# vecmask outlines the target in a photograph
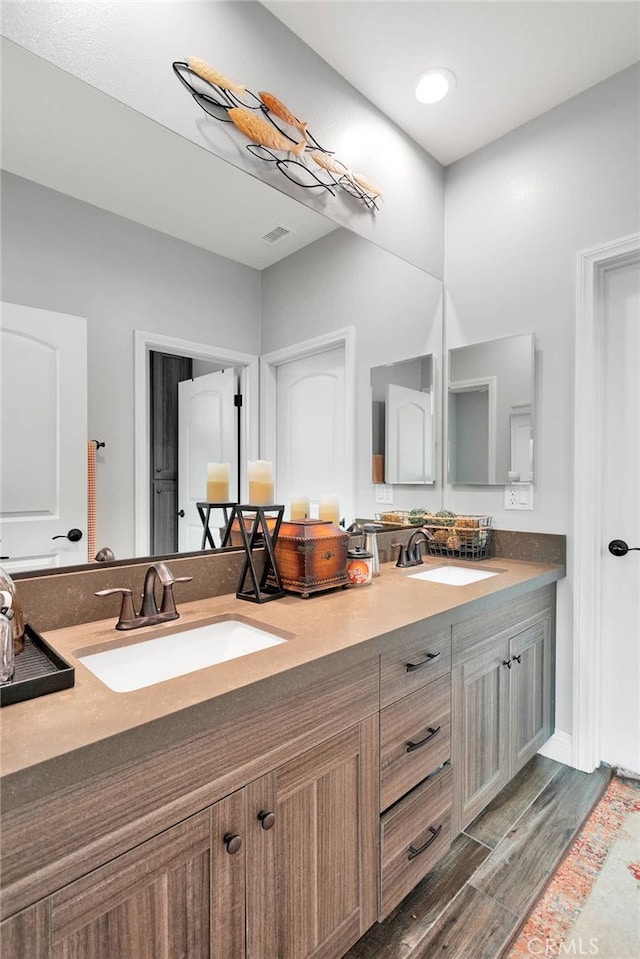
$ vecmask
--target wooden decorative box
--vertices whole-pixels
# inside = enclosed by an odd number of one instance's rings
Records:
[[[312,593],[349,585],[346,569],[348,546],[351,534],[328,521],[316,519],[306,519],[297,521],[283,521],[275,547],[275,555],[285,591],[297,593],[307,599]]]

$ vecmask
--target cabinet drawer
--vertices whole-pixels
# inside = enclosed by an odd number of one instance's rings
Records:
[[[451,628],[447,627],[439,630],[424,630],[423,634],[394,646],[394,648],[381,656],[380,687],[381,691],[381,706],[385,707],[448,673],[451,666]]]
[[[418,786],[398,804],[381,817],[381,852],[382,860],[380,921],[389,913],[436,864],[449,849],[451,838],[452,771],[450,765],[446,767]]]
[[[380,747],[381,811],[386,809],[451,757],[451,745],[450,706],[451,688],[450,673],[382,710],[380,714]]]

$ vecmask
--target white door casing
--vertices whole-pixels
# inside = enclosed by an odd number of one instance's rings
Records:
[[[201,549],[203,529],[196,503],[207,499],[207,463],[212,462],[225,462],[230,464],[230,499],[235,501],[237,497],[237,466],[236,409],[234,402],[237,385],[237,374],[232,367],[178,383],[178,548],[181,553]],[[210,529],[217,546],[221,544],[217,531],[223,524],[222,510],[211,513]],[[179,516],[182,509],[186,515]]]
[[[640,589],[640,553],[634,550],[621,557],[614,556],[608,549],[608,543],[616,539],[625,541],[631,547],[640,547],[640,386],[638,376],[640,368],[640,253],[634,263],[605,271],[603,276],[605,319],[605,419],[603,533],[603,604],[601,664],[600,760],[640,773]]]
[[[150,423],[149,416],[150,396],[149,383],[150,379],[149,354],[152,350],[199,359],[238,369],[240,373],[240,387],[243,398],[240,419],[241,472],[245,469],[246,460],[258,458],[259,429],[258,424],[258,388],[259,364],[257,356],[228,350],[147,331],[135,330],[134,335],[134,444],[135,494],[135,556],[149,555],[150,531]]]
[[[0,415],[0,553],[4,558],[0,562],[11,573],[87,562],[87,334],[85,318],[13,304],[3,303],[0,323],[1,381]],[[79,529],[83,535],[79,541],[71,541],[64,536],[70,529]]]
[[[313,503],[325,495],[338,495],[341,517],[352,517],[354,505],[354,348],[355,330],[350,327],[264,355],[261,359],[261,457],[275,463],[275,492],[277,501],[284,504],[287,517],[292,496],[308,495]]]
[[[608,271],[627,266],[640,257],[640,233],[583,252],[578,255],[577,288],[575,388],[575,419],[573,551],[573,712],[572,763],[577,768],[591,773],[601,762],[601,715],[603,707],[601,677],[603,637],[603,597],[604,563],[609,560],[603,513],[604,498],[611,494],[606,490],[603,457],[605,446],[605,289],[604,276]],[[630,622],[630,626],[637,638],[637,623]]]

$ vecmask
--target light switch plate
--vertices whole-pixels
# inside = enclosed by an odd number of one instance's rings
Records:
[[[505,486],[505,493],[504,506],[505,510],[533,510],[533,485],[530,483],[516,483]]]
[[[393,505],[393,486],[389,484],[375,484],[375,502],[380,504]]]

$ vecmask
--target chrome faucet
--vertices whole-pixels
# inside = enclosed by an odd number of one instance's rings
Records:
[[[136,615],[134,608],[131,588],[112,588],[96,591],[95,596],[105,596],[118,593],[122,595],[120,615],[115,627],[118,630],[127,630],[170,621],[179,618],[173,593],[173,583],[191,581],[193,577],[174,577],[167,565],[161,561],[150,565],[145,574],[140,612]],[[157,605],[155,591],[158,580],[163,588],[160,610]]]

